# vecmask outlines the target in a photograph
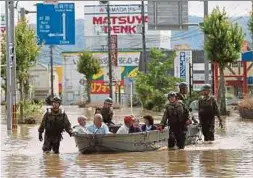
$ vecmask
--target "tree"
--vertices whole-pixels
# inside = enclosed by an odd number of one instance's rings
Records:
[[[244,33],[243,35],[242,29],[237,23],[233,24],[228,18],[228,16],[224,9],[220,11],[219,7],[216,7],[209,16],[206,17],[201,25],[201,30],[207,35],[207,39],[204,47],[207,52],[208,56],[208,60],[212,62],[217,62],[219,66],[220,78],[219,86],[220,94],[220,106],[221,114],[226,114],[226,102],[225,93],[226,95],[224,76],[224,69],[226,65],[235,61],[238,60],[241,54],[242,44],[244,37]]]
[[[173,61],[175,57],[175,53],[167,59],[166,59],[164,54],[163,53],[163,52],[157,49],[151,49],[150,56],[151,57],[151,61],[147,64],[148,73],[140,72],[138,72],[136,79],[136,90],[144,106],[144,108],[148,109],[152,109],[156,111],[160,111],[163,107],[166,100],[166,96],[164,95],[168,93],[168,92],[176,89],[176,83],[182,80],[172,76],[171,77],[168,73],[172,68]]]
[[[17,80],[19,85],[20,101],[20,116],[21,122],[23,119],[23,106],[25,103],[25,99],[27,99],[27,95],[29,92],[28,71],[30,67],[34,66],[37,60],[36,57],[38,56],[40,48],[41,47],[37,45],[37,37],[35,31],[31,28],[29,26],[26,20],[25,19],[20,21],[19,21],[16,27],[15,28],[15,42],[16,62],[17,66],[16,68],[16,72]],[[6,64],[6,50],[3,50],[3,55],[2,62],[3,60]],[[1,74],[5,80],[6,78],[6,73],[5,68],[1,68],[4,70]],[[2,48],[5,49],[5,43]],[[24,96],[25,92],[26,94],[24,98]],[[26,89],[24,92],[24,88]]]
[[[252,41],[253,44],[253,12],[252,10],[248,23],[248,28],[251,35]]]
[[[77,71],[82,74],[84,74],[87,82],[87,87],[86,92],[87,90],[88,101],[86,102],[90,103],[91,101],[90,92],[91,94],[91,87],[92,77],[93,75],[98,73],[101,67],[100,68],[100,63],[98,59],[94,57],[93,57],[92,53],[85,51],[81,54],[80,53],[79,59],[77,63]]]

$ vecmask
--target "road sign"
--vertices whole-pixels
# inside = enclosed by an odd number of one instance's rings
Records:
[[[173,1],[163,0],[165,1],[155,1],[149,0],[148,3],[148,29],[151,30],[187,30],[188,26],[182,24],[187,24],[188,22],[188,2],[186,1],[179,2]]]
[[[60,3],[53,5],[55,4],[43,4],[39,3],[41,4],[37,4],[37,28],[38,44],[53,45],[74,45],[75,43],[75,8],[74,3]]]

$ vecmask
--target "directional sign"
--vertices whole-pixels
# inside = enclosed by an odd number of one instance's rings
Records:
[[[71,45],[75,44],[75,8],[74,3],[59,3],[57,4],[37,4],[37,28],[38,44],[53,45]]]

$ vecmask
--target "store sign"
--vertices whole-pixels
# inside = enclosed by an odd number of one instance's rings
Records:
[[[120,66],[138,66],[139,64],[140,56],[140,52],[117,52],[117,65]],[[100,63],[102,67],[108,66],[108,53],[102,52],[104,53],[93,53],[93,56],[99,59]]]
[[[91,94],[109,94],[109,86],[105,85],[103,80],[93,80],[91,86]]]
[[[142,29],[142,25],[141,6],[137,4],[133,5],[111,5],[110,10],[111,34],[140,34]],[[85,35],[89,36],[98,35],[104,34],[105,36],[108,31],[107,7],[103,5],[95,6],[97,5],[94,6],[86,6],[84,7],[85,15],[84,13],[85,19]],[[144,20],[146,24],[148,23],[147,8],[147,6],[145,6],[145,12],[146,14]],[[146,27],[147,29],[147,24]]]

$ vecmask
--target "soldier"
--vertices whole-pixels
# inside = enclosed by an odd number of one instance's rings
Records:
[[[223,127],[222,121],[221,119],[219,110],[216,102],[213,96],[211,95],[210,94],[211,87],[209,84],[205,84],[202,88],[202,95],[199,99],[198,103],[199,107],[199,111],[198,113],[200,121],[200,123],[202,127],[202,132],[204,136],[204,141],[209,141],[211,144],[211,141],[214,141],[214,136],[215,120],[215,116],[217,116],[219,120],[219,125],[222,129]]]
[[[177,94],[177,98],[178,100],[182,100],[184,104],[188,107],[188,105],[187,100],[188,100],[187,96],[188,90],[188,86],[186,82],[181,82],[179,85],[179,90],[180,90]]]
[[[172,148],[176,145],[177,145],[179,149],[184,149],[186,137],[187,127],[191,122],[189,118],[189,113],[185,106],[181,100],[177,100],[177,95],[175,92],[171,92],[168,94],[168,98],[169,102],[166,106],[166,108],[163,117],[161,121],[161,129],[163,129],[167,122],[168,120],[168,124],[170,128],[170,134],[168,142],[168,148]]]
[[[105,98],[104,104],[100,112],[101,112],[101,113],[103,117],[103,122],[107,124],[108,125],[112,124],[113,125],[115,124],[112,121],[113,116],[114,112],[113,114],[113,110],[112,106],[113,102],[111,98],[107,98],[106,100]]]
[[[42,133],[43,133],[45,129],[44,139],[44,143],[42,149],[43,151],[47,153],[51,151],[52,148],[55,154],[59,154],[60,140],[61,142],[62,136],[62,132],[65,130],[71,136],[72,136],[72,132],[71,125],[65,112],[61,109],[60,110],[61,99],[58,97],[54,97],[52,100],[52,108],[48,108],[46,113],[44,114],[43,119],[40,126],[38,130],[39,134],[39,141],[43,141]]]

